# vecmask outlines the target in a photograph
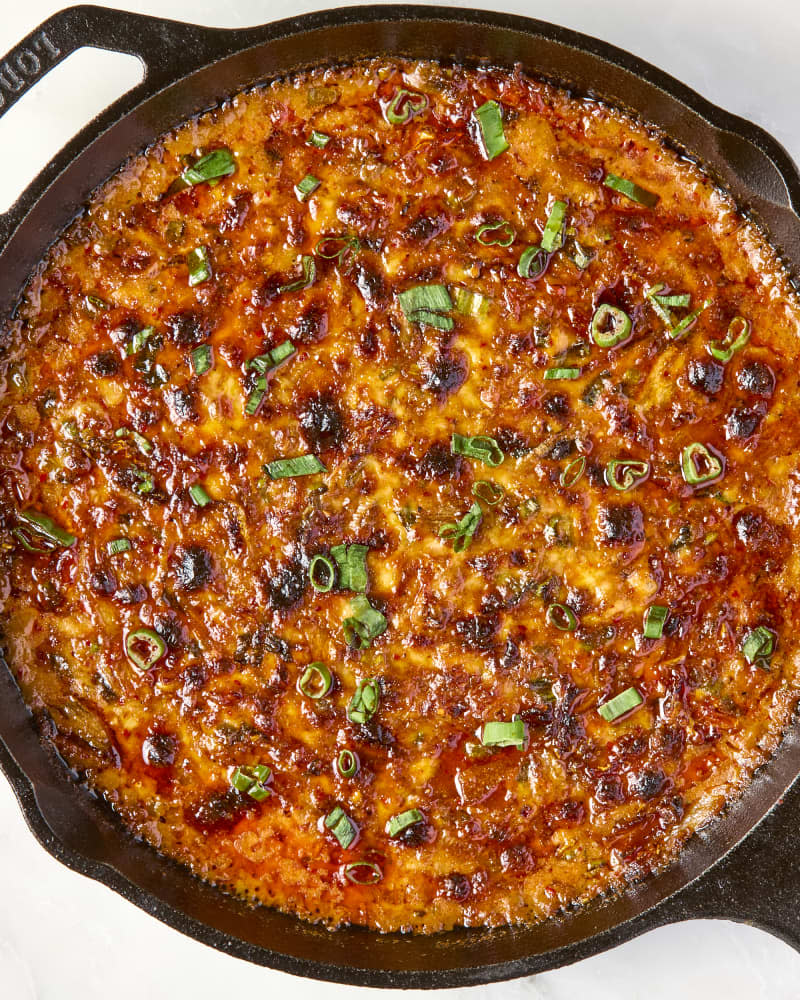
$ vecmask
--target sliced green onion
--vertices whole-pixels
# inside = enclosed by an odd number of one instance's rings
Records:
[[[213,367],[213,357],[211,345],[205,344],[194,349],[191,353],[191,360],[193,369],[196,375],[203,375]]]
[[[133,486],[133,490],[140,495],[147,495],[153,491],[155,484],[153,476],[148,472],[139,468],[133,467],[130,472],[138,479],[138,483]]]
[[[316,279],[316,265],[313,256],[309,255],[301,255],[301,263],[303,276],[295,281],[279,286],[278,293],[281,294],[302,290],[311,286]]]
[[[485,156],[488,160],[492,160],[507,150],[509,146],[504,134],[503,123],[500,105],[495,100],[489,100],[473,112],[473,119],[477,124]]]
[[[314,700],[322,699],[331,691],[333,680],[330,670],[324,663],[318,661],[309,664],[299,679],[297,686],[299,691],[306,696]]]
[[[668,332],[670,339],[675,340],[679,339],[686,334],[700,316],[711,304],[711,298],[707,299],[695,310],[682,319],[677,325],[671,328]]]
[[[336,768],[338,772],[342,777],[349,778],[355,776],[359,769],[359,759],[357,754],[353,751],[346,748],[341,751],[338,756],[336,762]]]
[[[186,261],[189,272],[189,286],[193,287],[208,280],[211,276],[211,267],[207,248],[203,245],[192,250],[187,254]]]
[[[544,273],[549,258],[546,252],[539,246],[532,245],[526,248],[521,255],[517,267],[517,272],[520,277],[527,279],[534,279],[539,277]]]
[[[623,195],[633,201],[649,208],[655,207],[659,200],[659,196],[642,188],[635,183],[612,173],[608,173],[604,179],[603,184],[613,190]]]
[[[468,545],[475,534],[482,520],[482,510],[479,503],[474,502],[465,516],[457,522],[445,524],[439,530],[440,537],[452,540],[453,549],[456,553],[463,551]]]
[[[17,527],[11,530],[11,535],[18,540],[26,551],[39,554],[45,554],[54,550],[56,545],[50,541],[41,540],[43,547],[40,547],[33,544],[34,537],[29,531],[27,527]]]
[[[317,148],[325,148],[330,141],[331,137],[326,134],[316,130],[312,130],[308,139],[309,144]]]
[[[576,367],[554,367],[546,370],[543,376],[545,380],[574,380],[579,378],[583,370]]]
[[[475,238],[477,242],[486,247],[493,246],[510,247],[515,238],[515,232],[511,225],[504,220],[499,222],[487,223],[480,226],[476,232]]]
[[[694,442],[682,449],[681,458],[681,467],[684,479],[688,485],[699,485],[715,481],[723,472],[723,461],[703,444],[698,442]]]
[[[729,362],[735,353],[743,348],[750,341],[751,327],[750,321],[741,316],[736,316],[729,324],[725,338],[720,341],[710,341],[706,346],[708,353],[717,360],[723,363]]]
[[[356,885],[363,886],[369,886],[377,884],[382,880],[383,874],[381,869],[376,863],[364,861],[360,861],[349,864],[345,867],[345,874],[349,881]]]
[[[570,258],[579,270],[585,270],[594,258],[595,252],[584,248],[577,241],[572,240],[572,254]]]
[[[452,318],[446,315],[453,307],[453,303],[447,288],[440,284],[428,284],[414,287],[399,293],[398,298],[401,308],[408,319],[412,322],[429,325],[439,329],[450,331],[454,325]]]
[[[309,567],[309,578],[314,590],[320,593],[328,593],[332,588],[336,579],[336,572],[333,561],[322,555],[318,554],[312,558]]]
[[[423,821],[424,817],[418,809],[411,809],[391,817],[388,822],[386,827],[386,831],[390,837],[395,837],[411,826]]]
[[[275,460],[265,465],[263,470],[274,480],[309,475],[327,471],[325,467],[318,457],[312,454],[308,454],[291,458]]]
[[[133,334],[131,340],[126,346],[126,356],[131,356],[142,350],[146,342],[155,331],[154,326],[147,326]]]
[[[60,527],[50,518],[45,515],[33,510],[27,510],[19,513],[20,519],[24,521],[27,528],[33,533],[56,545],[67,548],[71,547],[76,542],[76,537]]]
[[[128,551],[132,550],[132,545],[129,539],[124,537],[109,540],[107,547],[108,553],[111,555],[119,554]]]
[[[488,312],[489,304],[489,300],[482,294],[460,286],[456,286],[450,289],[452,296],[455,311],[462,315],[477,317],[484,315]]]
[[[233,788],[249,796],[257,801],[262,801],[269,797],[272,793],[267,784],[271,775],[271,767],[259,764],[247,767],[236,767],[229,778]]]
[[[658,639],[662,638],[665,623],[668,616],[669,610],[666,606],[656,605],[652,605],[646,609],[643,620],[643,634],[645,638],[652,639]]]
[[[347,849],[353,842],[357,835],[357,829],[354,823],[341,807],[337,806],[325,817],[324,823],[325,827],[333,833],[343,849]]]
[[[361,248],[361,242],[356,236],[326,236],[319,239],[314,250],[315,255],[326,260],[337,260],[340,266],[344,265],[346,259],[353,254],[358,252]]]
[[[265,375],[260,375],[256,380],[255,386],[248,395],[244,409],[246,414],[253,417],[258,411],[266,394],[268,382]]]
[[[585,470],[586,464],[586,456],[580,456],[570,462],[562,472],[559,480],[561,487],[570,488],[575,485],[581,478]]]
[[[599,714],[608,722],[613,722],[618,718],[642,704],[643,700],[641,695],[635,687],[630,687],[604,704],[598,707]]]
[[[160,635],[148,627],[129,632],[125,641],[125,650],[128,657],[135,667],[141,672],[145,672],[155,665],[166,653],[166,644]]]
[[[775,649],[775,634],[764,626],[758,626],[747,634],[742,642],[741,649],[742,654],[748,663],[758,665],[768,670],[768,662]]]
[[[590,326],[590,335],[597,345],[604,348],[612,348],[627,340],[630,336],[632,328],[632,320],[624,310],[606,303],[599,306],[593,315]]]
[[[256,356],[248,362],[247,368],[265,374],[290,357],[296,352],[295,346],[291,340],[286,340],[271,350],[261,355]]]
[[[134,442],[141,453],[145,455],[149,455],[153,452],[154,448],[153,444],[143,435],[136,431],[128,428],[120,428],[115,431],[115,437],[118,438],[130,437]]]
[[[648,478],[650,471],[650,463],[646,461],[623,459],[612,459],[607,464],[604,475],[606,483],[613,488],[621,492],[628,491]]]
[[[476,436],[463,436],[453,432],[451,439],[451,453],[455,455],[462,455],[479,460],[485,464],[495,468],[504,461],[504,455],[497,441],[492,437],[480,435]]]
[[[368,546],[360,544],[342,545],[331,547],[331,554],[335,560],[339,571],[339,587],[363,593],[367,590],[367,574],[366,557],[368,550]]]
[[[109,304],[101,298],[95,295],[87,294],[84,298],[84,306],[88,312],[96,314],[98,312],[107,310],[109,308]]]
[[[577,618],[573,611],[566,604],[553,603],[548,606],[546,614],[546,619],[547,623],[562,631],[567,631],[571,632],[576,629],[578,622]]]
[[[386,108],[385,116],[388,123],[394,125],[400,125],[407,124],[415,116],[423,112],[427,109],[429,102],[427,95],[405,89],[399,89]]]
[[[542,250],[549,254],[560,248],[563,244],[563,229],[567,208],[566,201],[556,201],[551,209],[542,234],[541,243]]]
[[[647,289],[645,293],[645,297],[650,300],[654,310],[670,329],[674,323],[674,317],[670,309],[666,303],[662,302],[662,293],[665,286],[662,282]],[[689,299],[687,306],[691,303]]]
[[[379,683],[374,677],[360,680],[347,707],[347,717],[349,721],[359,724],[364,724],[377,712],[380,701],[380,688]]]
[[[515,717],[511,722],[494,721],[485,723],[482,728],[480,736],[482,746],[515,747],[521,750],[524,746],[526,736],[525,725],[521,718]]]
[[[236,168],[235,159],[228,148],[220,148],[201,157],[191,166],[187,167],[173,187],[178,190],[205,182],[214,181],[232,174]]]
[[[192,501],[195,505],[202,508],[212,502],[211,498],[202,485],[196,482],[189,487],[189,494]]]
[[[472,493],[477,499],[481,500],[491,506],[493,506],[500,502],[505,492],[504,488],[499,484],[495,482],[486,480],[480,480],[475,482],[472,488]]]
[[[381,635],[387,629],[387,620],[381,612],[371,606],[366,597],[359,595],[351,599],[350,610],[350,616],[344,619],[342,625],[346,642],[354,648],[368,648],[372,640]]]
[[[306,174],[295,186],[294,191],[299,202],[304,202],[320,187],[321,181],[312,174]]]

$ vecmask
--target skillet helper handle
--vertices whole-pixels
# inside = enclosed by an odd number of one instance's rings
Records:
[[[698,918],[720,918],[748,924],[773,934],[800,952],[800,779],[797,779],[773,809],[751,833],[706,873],[663,904],[663,923]]]

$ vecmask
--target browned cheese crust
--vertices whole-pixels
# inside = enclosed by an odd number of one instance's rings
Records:
[[[516,73],[379,61],[278,82],[238,97],[160,140],[109,181],[51,251],[2,334],[0,625],[9,661],[43,734],[134,833],[220,887],[314,920],[426,931],[539,919],[656,870],[743,789],[788,726],[798,687],[798,300],[763,236],[700,171],[653,132],[613,110]],[[339,545],[366,546],[367,587],[341,570],[327,593],[310,586],[309,562]],[[236,170],[208,183],[184,172],[206,153],[230,150]],[[323,471],[273,479],[265,465],[312,454]],[[330,669],[330,691],[315,699],[297,688],[310,662]],[[474,112],[496,100],[508,149],[490,158],[492,111]],[[632,687],[643,701],[609,721],[598,709]],[[479,456],[452,453],[452,434],[493,438]],[[623,310],[633,326],[617,345],[602,346],[625,326],[620,312],[590,325],[601,304]],[[644,615],[651,605],[667,609],[659,638],[643,636]],[[746,341],[725,361],[708,353],[730,330]],[[428,314],[402,291],[440,285]],[[520,258],[544,240],[551,248],[521,277]],[[345,748],[357,755],[358,772],[343,777],[335,762]],[[274,366],[267,353],[289,340],[295,352]],[[318,673],[304,686],[315,695],[326,686]],[[639,186],[614,191],[614,174]],[[388,821],[411,810],[396,833]],[[320,183],[305,196],[306,174]]]

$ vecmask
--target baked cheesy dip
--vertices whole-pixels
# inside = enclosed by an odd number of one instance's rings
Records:
[[[515,72],[380,59],[284,79],[243,94],[164,137],[110,179],[50,251],[2,332],[0,629],[7,659],[41,732],[80,780],[105,799],[131,832],[226,891],[324,923],[422,931],[534,921],[644,877],[674,859],[682,844],[737,796],[777,746],[798,698],[798,370],[800,302],[764,236],[701,171],[656,132],[618,111]]]

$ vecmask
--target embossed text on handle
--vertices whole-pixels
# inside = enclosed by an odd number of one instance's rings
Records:
[[[14,99],[34,83],[44,69],[48,68],[62,52],[51,40],[43,30],[32,37],[28,45],[19,48],[0,64],[0,110],[4,107],[8,98]]]

